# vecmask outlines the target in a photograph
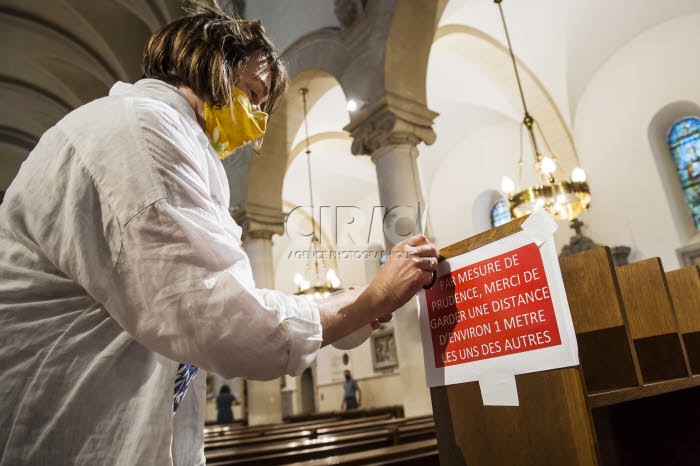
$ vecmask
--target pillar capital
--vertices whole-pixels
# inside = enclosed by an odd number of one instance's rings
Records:
[[[387,92],[382,98],[360,111],[344,129],[349,132],[353,138],[351,150],[354,155],[373,155],[379,148],[389,145],[409,144],[415,146],[422,142],[431,145],[435,140],[436,136],[432,126],[433,120],[439,114],[430,110],[423,104],[399,95]]]
[[[271,240],[274,234],[282,235],[285,230],[284,223],[286,215],[281,209],[272,208],[265,206],[249,204],[231,213],[232,217],[242,229],[242,240],[244,243],[250,240],[259,239]]]

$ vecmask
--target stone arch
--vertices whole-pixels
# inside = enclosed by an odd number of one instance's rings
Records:
[[[71,110],[106,94],[116,80],[133,81],[140,76],[140,59],[144,42],[152,30],[169,17],[165,9],[175,0],[155,0],[151,2],[132,2],[121,0],[104,5],[82,0],[59,0],[50,2],[22,2],[0,6],[0,22],[4,40],[0,46],[0,50],[7,65],[0,75],[0,91],[7,114],[0,120],[0,166],[3,170],[2,185],[9,184],[16,174],[19,162],[24,159],[42,133]]]
[[[342,38],[337,31],[325,29],[313,32],[300,37],[283,52],[282,56],[286,63],[290,79],[294,80],[300,75],[310,70],[319,70],[335,77],[339,82],[347,65],[346,53],[348,48],[343,44]]]
[[[30,59],[42,61],[43,57],[50,56],[57,52],[48,52],[58,50],[59,57],[70,57],[76,63],[85,64],[84,68],[89,69],[104,82],[110,83],[118,79],[124,80],[128,77],[121,64],[103,51],[100,47],[101,37],[96,34],[90,35],[83,31],[78,32],[68,28],[63,24],[60,17],[49,19],[34,11],[13,9],[9,7],[1,7],[0,12],[0,21],[4,28],[18,28],[22,31],[14,37],[21,37],[24,42],[37,44],[33,46],[16,47],[24,53],[31,51]],[[12,53],[12,46],[19,45],[11,41],[4,45]],[[78,14],[79,19],[84,20],[83,16]]]
[[[338,140],[338,139],[350,141],[353,140],[348,133],[341,131],[327,131],[325,132],[317,133],[309,136],[309,144],[313,145],[313,144],[329,140]],[[305,151],[305,142],[301,141],[290,149],[287,167],[291,164],[292,160]]]
[[[430,50],[435,34],[438,22],[448,0],[429,1],[419,0],[403,0],[396,3],[386,44],[384,64],[384,83],[386,91],[395,94],[400,95],[423,105],[427,104],[426,95],[426,75]]]
[[[127,79],[120,77],[119,80],[135,81],[142,75],[141,62],[142,50],[151,34],[157,27],[158,18],[145,13],[158,11],[150,7],[138,8],[130,6],[122,2],[114,2],[100,3],[98,8],[93,1],[88,8],[84,0],[68,0],[79,9],[81,17],[89,23],[90,29],[85,31],[90,43],[100,50],[101,55],[121,69]]]
[[[688,116],[700,116],[700,105],[694,102],[686,101],[677,101],[666,105],[657,111],[650,121],[647,132],[648,139],[667,200],[676,230],[682,243],[688,243],[696,239],[699,235],[694,223],[689,213],[687,204],[668,145],[668,137],[671,127],[679,121]]]

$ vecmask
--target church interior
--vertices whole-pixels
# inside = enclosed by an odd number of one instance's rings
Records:
[[[426,235],[441,249],[514,221],[508,202],[512,193],[540,183],[538,149],[556,161],[556,176],[567,180],[574,168],[583,168],[591,204],[579,214],[557,220],[556,251],[572,253],[607,246],[617,267],[658,259],[665,273],[700,265],[700,64],[694,51],[700,50],[700,3],[696,0],[345,0],[219,0],[222,5],[243,18],[259,20],[276,45],[289,73],[291,87],[270,119],[260,154],[245,146],[223,162],[231,190],[230,214],[243,229],[243,248],[249,256],[257,286],[295,293],[366,285],[382,266],[382,254],[402,238],[387,234],[380,208],[422,205],[427,214]],[[0,46],[3,62],[0,78],[0,191],[4,192],[41,135],[70,111],[107,94],[116,81],[137,82],[144,44],[154,31],[185,13],[181,0],[0,0]],[[398,411],[402,417],[440,421],[437,411],[457,416],[454,397],[470,398],[465,392],[427,389],[417,307],[414,299],[356,349],[323,348],[303,375],[262,382],[207,375],[207,422],[215,435],[216,399],[223,384],[229,386],[238,403],[233,409],[236,428],[276,425],[290,419],[318,422],[322,413],[342,414],[344,371],[349,370],[361,390],[361,410],[375,417]],[[437,425],[441,464],[518,464],[470,460],[461,442],[471,431]],[[683,347],[684,387],[697,388],[700,369],[692,357],[700,352],[700,309],[694,296],[695,325]],[[606,422],[596,419],[599,440],[579,433],[599,456],[620,460],[601,464],[654,464],[625,459],[601,439],[617,425],[613,413]],[[395,218],[393,234],[405,235],[414,227],[412,212]],[[437,448],[433,442],[430,455],[375,464],[434,464]],[[638,382],[644,378],[643,348],[634,359]],[[577,453],[580,463],[526,462],[520,464],[600,464]],[[534,130],[523,123],[526,112],[536,120]],[[529,390],[518,379],[522,397]],[[591,334],[579,335],[581,346]],[[461,459],[447,462],[442,454]],[[485,420],[480,429],[494,426]]]

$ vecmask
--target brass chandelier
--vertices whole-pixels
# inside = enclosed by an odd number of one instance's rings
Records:
[[[523,159],[522,142],[519,163],[519,179],[518,192],[512,179],[504,176],[501,186],[502,191],[508,195],[511,217],[517,218],[531,213],[535,208],[544,207],[555,219],[572,221],[588,208],[591,200],[591,194],[586,179],[586,174],[580,167],[578,158],[574,151],[576,167],[572,172],[570,179],[558,179],[554,176],[557,169],[557,158],[553,155],[548,143],[538,123],[528,111],[512,47],[501,4],[502,0],[493,0],[498,6],[506,37],[508,47],[524,111],[524,118],[521,124],[521,142],[522,140],[522,128],[526,127],[535,157],[535,169],[539,177],[540,185],[522,188],[523,168],[524,164]],[[536,134],[536,130],[550,156],[541,154]]]
[[[300,88],[299,93],[302,97],[303,104],[307,166],[309,185],[309,204],[311,208],[311,221],[313,230],[309,250],[309,261],[307,264],[305,272],[295,274],[294,281],[297,288],[296,295],[305,295],[311,298],[322,298],[340,290],[340,286],[341,282],[334,269],[328,267],[322,257],[322,250],[319,237],[316,232],[316,223],[313,218],[314,209],[312,183],[311,170],[311,153],[309,143],[309,137],[307,113],[307,100],[308,88]]]

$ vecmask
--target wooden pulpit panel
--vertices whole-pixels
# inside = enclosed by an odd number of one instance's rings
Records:
[[[633,339],[643,379],[645,383],[684,377],[691,375],[684,347],[682,343],[662,264],[657,257],[616,268],[616,271],[631,335]]]
[[[678,270],[667,272],[666,276],[673,305],[677,318],[679,327],[685,346],[691,368],[693,374],[700,374],[700,268],[696,266],[690,266]]]
[[[440,251],[441,259],[448,259],[465,253],[481,247],[516,233],[523,231],[521,226],[528,217],[522,217],[508,223],[493,229],[481,233],[466,239],[443,248]]]
[[[510,466],[534,465],[551,466],[597,465],[594,431],[586,405],[579,368],[566,368],[520,375],[516,377],[520,405],[516,407],[483,405],[478,382],[431,388],[441,466],[463,465]]]
[[[560,259],[560,266],[573,321],[577,336],[580,359],[588,392],[628,388],[641,385],[642,381],[632,339],[626,324],[626,317],[623,311],[623,303],[610,251],[608,247],[600,247]]]
[[[525,374],[516,376],[520,407],[484,406],[482,400],[478,382],[465,383],[431,388],[431,392],[441,466],[462,465],[494,466],[535,464],[540,465],[597,465],[596,442],[592,419],[586,405],[585,392],[580,367],[575,367]],[[473,250],[520,231],[525,217],[441,249],[441,258],[447,259]]]

